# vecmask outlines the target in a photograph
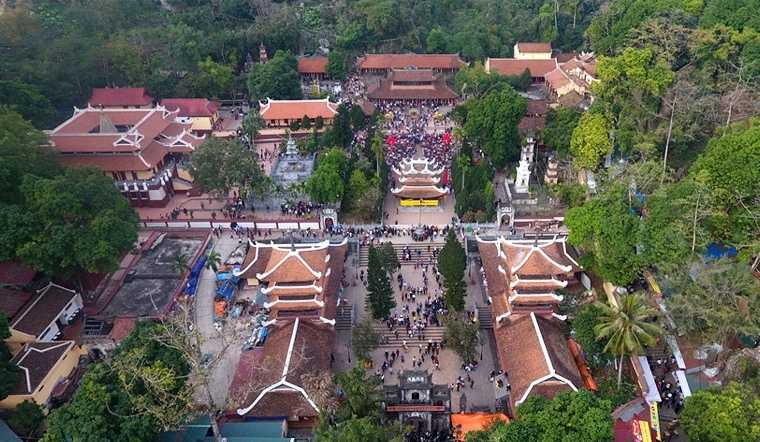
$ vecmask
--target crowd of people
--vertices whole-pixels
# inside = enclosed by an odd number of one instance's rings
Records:
[[[388,164],[397,167],[403,159],[413,157],[417,151],[418,146],[422,147],[425,157],[434,161],[439,166],[447,165],[451,159],[451,137],[449,133],[438,134],[436,128],[434,114],[440,114],[438,106],[422,102],[412,105],[406,101],[385,101],[377,105],[379,110],[386,116],[385,130],[387,134],[385,158]]]
[[[321,208],[321,205],[306,201],[300,200],[296,202],[287,201],[281,204],[280,208],[283,215],[301,216],[310,215],[312,212]]]

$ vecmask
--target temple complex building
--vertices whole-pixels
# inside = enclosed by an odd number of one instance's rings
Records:
[[[444,168],[432,163],[428,160],[423,158],[402,159],[398,167],[392,167],[395,185],[391,189],[391,193],[399,199],[401,205],[419,205],[420,200],[428,203],[422,205],[437,206],[440,199],[448,195],[448,190],[445,186],[444,173]]]
[[[420,432],[445,431],[449,429],[449,415],[451,407],[451,392],[448,385],[437,385],[433,383],[433,374],[426,371],[420,370],[407,370],[398,372],[398,384],[392,385],[385,385],[383,389],[384,397],[383,404],[386,415],[397,420],[400,426],[411,426],[414,431]]]
[[[96,108],[90,106],[82,109],[75,108],[73,116],[49,132],[49,140],[53,148],[60,153],[61,162],[68,167],[96,167],[112,178],[116,185],[133,206],[163,207],[175,192],[186,192],[193,188],[192,179],[185,166],[190,153],[205,139],[192,133],[192,124],[177,121],[179,110],[172,111],[161,105],[147,109],[137,108]]]
[[[558,291],[578,284],[577,273],[581,270],[573,251],[568,248],[565,237],[555,236],[549,239],[518,240],[501,237],[494,240],[477,239],[483,266],[482,271],[494,319],[494,332],[500,364],[508,374],[512,390],[510,395],[512,411],[531,395],[540,395],[549,398],[562,391],[584,388],[584,382],[559,325],[566,318],[556,313],[556,309],[563,297]]]
[[[153,107],[154,99],[149,95],[144,87],[117,87],[113,88],[109,87],[103,88],[93,88],[91,97],[88,101],[89,106],[100,108],[142,109],[148,109]]]
[[[301,100],[279,100],[269,99],[265,102],[261,102],[259,112],[264,121],[267,128],[288,128],[291,123],[295,121],[301,121],[305,115],[309,118],[312,124],[316,123],[317,118],[322,118],[325,125],[331,124],[337,112],[338,104],[330,102],[328,98],[323,99]]]
[[[393,70],[406,69],[428,69],[438,73],[454,73],[466,64],[457,54],[420,54],[408,53],[406,54],[367,54],[357,60],[357,68],[361,74],[368,74],[383,75],[388,73]]]
[[[441,103],[454,103],[457,98],[457,94],[449,88],[442,76],[434,73],[433,69],[394,69],[389,71],[386,78],[381,79],[376,87],[368,91],[367,96],[369,100],[375,102],[388,100],[393,101],[431,101]]]
[[[328,58],[324,56],[316,56],[306,56],[298,58],[297,67],[298,72],[303,79],[323,79],[327,78],[327,72]]]
[[[169,98],[161,100],[160,104],[170,111],[178,110],[176,121],[185,124],[189,123],[191,126],[191,132],[196,135],[201,136],[209,135],[214,131],[220,128],[221,119],[219,115],[220,103],[203,98]]]
[[[244,406],[236,410],[237,415],[254,418],[287,417],[290,428],[311,428],[315,426],[320,413],[309,379],[330,373],[332,356],[330,352],[335,340],[335,321],[338,297],[341,286],[347,244],[345,239],[338,244],[325,241],[317,243],[283,244],[251,242],[243,264],[236,275],[244,279],[248,288],[258,290],[256,298],[264,300],[262,306],[268,313],[267,320],[260,325],[265,329],[257,335],[265,337],[263,343],[242,355],[233,382],[233,388],[245,397]]]
[[[589,98],[591,93],[591,84],[597,80],[596,73],[596,58],[593,53],[581,53],[564,62],[560,62],[556,68],[545,76],[545,87],[550,97],[558,100],[572,93],[576,94],[583,98]]]

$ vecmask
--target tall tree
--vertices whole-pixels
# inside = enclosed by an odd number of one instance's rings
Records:
[[[391,311],[396,305],[391,285],[389,276],[384,266],[378,249],[370,245],[367,275],[368,280],[367,293],[367,305],[374,319],[383,319],[388,317]]]
[[[369,360],[371,357],[370,353],[378,346],[379,342],[380,336],[375,329],[372,320],[365,320],[360,322],[352,329],[351,342],[353,351],[357,359],[361,361]]]
[[[328,61],[326,69],[328,77],[338,80],[344,80],[347,74],[346,59],[346,54],[339,50],[332,50],[328,55]]]
[[[466,253],[452,228],[448,233],[444,247],[441,250],[438,257],[438,268],[444,279],[444,285],[445,289],[444,296],[448,307],[455,311],[461,311],[465,308],[466,286],[464,277],[466,266]]]
[[[612,151],[613,146],[610,140],[610,129],[608,121],[602,114],[596,113],[586,113],[580,119],[577,126],[573,131],[570,143],[570,150],[574,157],[574,164],[578,167],[582,169],[596,170],[601,160]]]
[[[305,184],[307,193],[315,201],[321,203],[335,203],[341,200],[344,194],[345,190],[346,175],[348,167],[348,162],[344,152],[341,149],[333,148],[319,156],[316,168]]]
[[[227,197],[233,189],[237,189],[241,198],[246,198],[252,191],[261,194],[270,186],[270,181],[265,175],[256,156],[255,151],[247,148],[238,140],[227,140],[216,138],[211,138],[199,146],[192,154],[191,173],[196,183],[204,190],[215,193],[222,197]]]
[[[5,399],[15,386],[18,380],[19,372],[18,368],[11,361],[11,355],[4,341],[11,336],[8,319],[4,313],[0,311],[0,400]]]
[[[400,269],[401,265],[399,261],[398,256],[392,242],[389,241],[384,243],[379,246],[378,250],[384,267],[387,272],[391,275]]]
[[[445,328],[444,331],[444,338],[448,346],[456,352],[464,363],[468,363],[477,360],[477,346],[480,340],[478,333],[479,326],[466,318],[452,312],[444,321]]]
[[[581,117],[581,113],[578,109],[572,108],[561,107],[557,109],[550,109],[546,118],[546,124],[543,133],[543,141],[546,146],[557,151],[561,155],[565,155],[569,154],[573,132],[577,125]]]
[[[618,371],[618,388],[622,381],[622,369],[624,356],[641,355],[645,348],[654,345],[658,336],[662,332],[659,326],[650,320],[657,315],[657,311],[647,306],[644,299],[639,294],[631,294],[622,296],[617,306],[612,306],[599,302],[595,304],[601,311],[600,323],[596,325],[594,330],[599,340],[607,339],[604,351],[619,356]]]
[[[248,86],[251,98],[258,100],[263,100],[267,98],[274,99],[300,99],[302,95],[299,76],[297,70],[297,60],[289,51],[277,51],[274,56],[266,64],[257,64],[251,72],[248,78]]]
[[[502,168],[509,162],[518,159],[520,150],[520,140],[517,129],[519,123],[527,108],[527,101],[512,88],[507,85],[488,92],[483,98],[471,98],[467,103],[467,118],[464,128],[465,135],[479,144],[495,167]]]
[[[741,384],[732,383],[721,389],[698,390],[690,397],[686,399],[683,411],[680,417],[682,426],[690,441],[699,442],[736,442],[760,439],[760,398],[752,390]]]

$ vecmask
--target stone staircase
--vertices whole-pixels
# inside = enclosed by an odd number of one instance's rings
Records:
[[[337,307],[336,318],[336,322],[335,326],[336,330],[349,330],[353,328],[352,319],[352,311],[353,305],[344,303]]]
[[[445,243],[439,242],[419,242],[421,243],[400,244],[392,243],[401,264],[402,265],[412,265],[421,258],[425,262],[429,262],[432,257],[432,249],[442,249]],[[369,246],[361,246],[359,253],[359,266],[366,267],[368,263]],[[408,246],[412,255],[412,260],[406,261],[402,260],[403,252],[403,249]],[[417,253],[419,250],[419,256]]]
[[[478,312],[478,321],[480,329],[489,329],[493,328],[493,320],[490,307],[488,306],[480,306],[477,308]]]
[[[420,344],[426,345],[429,340],[440,343],[443,339],[444,333],[444,326],[429,326],[425,329],[424,338],[422,341],[416,336],[410,338],[406,332],[405,328],[399,328],[399,334],[398,338],[395,337],[393,332],[389,331],[387,326],[383,325],[377,325],[374,327],[376,332],[381,336],[379,348],[400,348],[405,339],[409,348],[413,348]]]

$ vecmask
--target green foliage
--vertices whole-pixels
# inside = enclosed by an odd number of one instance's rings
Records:
[[[580,308],[573,319],[571,324],[574,338],[581,347],[584,353],[586,362],[593,371],[609,365],[611,357],[604,352],[604,344],[597,340],[594,330],[596,326],[600,323],[602,312],[599,308],[592,304],[587,304]]]
[[[455,351],[462,361],[466,363],[477,360],[478,356],[478,351],[477,347],[479,343],[478,324],[468,320],[455,314],[450,314],[444,321],[444,339],[447,346]]]
[[[448,233],[445,243],[438,256],[438,268],[444,279],[444,296],[447,306],[454,311],[462,311],[465,305],[466,289],[466,284],[464,280],[464,275],[466,267],[466,253],[463,247],[459,241],[453,228]]]
[[[381,425],[377,420],[366,417],[364,418],[355,418],[347,420],[316,434],[316,442],[354,442],[359,440],[369,442],[402,442],[403,440],[400,429],[396,426],[389,426]]]
[[[574,130],[578,124],[581,117],[581,112],[575,108],[560,107],[556,109],[550,109],[547,114],[545,127],[543,131],[543,141],[546,146],[554,150],[559,154],[563,156],[568,155],[570,151],[571,139]]]
[[[760,286],[748,270],[745,264],[724,259],[707,265],[693,279],[683,270],[676,275],[671,282],[673,293],[667,300],[668,310],[671,314],[679,331],[701,338],[706,343],[725,343],[740,334],[752,336],[760,334],[760,320],[755,313],[760,306]]]
[[[362,361],[371,359],[371,353],[379,344],[380,335],[375,331],[372,320],[366,320],[361,322],[360,322],[352,329],[351,342],[353,351],[358,360]]]
[[[246,198],[252,190],[262,194],[270,182],[264,174],[254,151],[246,148],[239,140],[228,140],[216,138],[210,138],[196,149],[192,154],[191,173],[196,183],[206,191],[215,193],[225,197],[231,192],[233,188],[237,188],[242,198]]]
[[[231,95],[234,76],[232,67],[222,64],[214,62],[209,56],[204,60],[199,62],[197,72],[191,77],[192,85],[192,93],[196,96],[212,98],[221,98]]]
[[[95,169],[68,169],[61,175],[51,178],[43,178],[26,175],[20,189],[25,203],[25,208],[36,221],[30,228],[30,235],[19,243],[16,253],[22,260],[39,271],[63,278],[75,278],[83,272],[102,272],[114,270],[123,254],[132,248],[137,239],[138,220],[134,211],[114,187],[111,179]]]
[[[345,53],[341,51],[337,50],[332,50],[328,55],[328,61],[326,69],[327,75],[331,78],[339,80],[345,79],[347,74],[346,58],[347,58]]]
[[[636,242],[637,217],[630,212],[627,204],[626,189],[618,185],[611,188],[581,206],[572,208],[567,211],[565,221],[570,231],[568,242],[585,250],[594,270],[603,278],[619,285],[625,285],[634,280],[641,270],[640,258],[635,254]]]
[[[552,191],[561,202],[569,208],[581,206],[586,200],[586,187],[577,183],[559,183],[551,187]]]
[[[688,436],[690,441],[699,442],[736,442],[760,439],[760,398],[748,388],[740,384],[732,383],[722,389],[699,390],[685,400],[685,405],[680,417],[682,427]]]
[[[487,73],[484,68],[483,64],[479,62],[475,62],[472,66],[466,66],[457,71],[454,80],[455,89],[462,95],[479,97],[493,90],[497,90],[506,86],[510,86],[517,90],[525,91],[531,85],[531,77],[527,70],[522,74],[518,76],[506,76],[495,73]]]
[[[498,90],[493,90],[481,98],[471,98],[467,103],[467,118],[464,128],[465,135],[480,146],[496,168],[503,168],[508,162],[516,160],[519,156],[520,144],[517,127],[527,108],[526,100],[515,92],[511,87],[503,87]]]
[[[378,252],[380,255],[381,260],[383,264],[383,268],[391,275],[400,269],[401,267],[395,248],[393,247],[393,243],[389,241],[381,244],[378,248]]]
[[[11,336],[8,319],[4,313],[0,311],[0,400],[5,399],[15,386],[18,380],[19,371],[15,364],[11,362],[11,355],[4,341]]]
[[[306,183],[306,190],[312,200],[321,203],[336,203],[342,199],[345,189],[345,178],[344,174],[347,169],[347,159],[343,151],[337,148],[333,148],[322,154],[319,158],[317,167],[309,178]]]
[[[438,27],[433,27],[427,35],[426,42],[427,53],[443,53],[446,51],[447,43],[446,34],[442,28]]]
[[[274,99],[298,99],[302,98],[302,94],[299,75],[297,71],[297,60],[290,52],[284,51],[277,51],[274,56],[265,64],[259,64],[255,65],[248,78],[248,88],[252,99],[262,100],[267,98]]]
[[[342,391],[344,396],[342,401],[336,413],[336,419],[338,422],[354,418],[372,418],[379,417],[380,413],[379,405],[382,400],[381,382],[376,376],[368,376],[366,371],[358,365],[347,372],[336,375],[336,383]],[[371,325],[371,321],[364,322]]]
[[[367,273],[368,284],[367,289],[367,305],[374,319],[383,319],[388,317],[391,311],[396,305],[392,290],[388,273],[385,268],[381,255],[378,249],[370,245],[368,266]]]
[[[23,438],[29,438],[38,437],[43,424],[45,420],[45,416],[41,407],[33,401],[25,400],[15,408],[6,421],[16,434]]]
[[[575,165],[582,169],[596,170],[600,161],[607,155],[612,152],[612,144],[609,137],[610,129],[608,121],[602,114],[594,113],[586,113],[580,119],[576,128],[573,130],[570,145],[570,150],[573,155]]]
[[[597,395],[610,401],[613,409],[614,409],[636,398],[638,392],[635,385],[624,381],[619,387],[613,379],[605,379],[598,383]]]
[[[476,213],[488,213],[487,219],[493,219],[495,212],[495,196],[491,182],[493,175],[493,170],[484,160],[474,165],[467,153],[460,152],[454,159],[452,166],[452,177],[455,193],[459,195],[466,195],[466,198],[457,198],[455,204],[455,212],[464,219],[472,218]],[[487,220],[482,218],[481,222]]]
[[[543,442],[580,440],[592,442],[605,442],[613,440],[613,423],[611,415],[613,408],[609,400],[600,398],[588,391],[583,390],[576,392],[564,392],[549,400],[540,396],[532,396],[519,406],[517,412],[519,419],[507,424],[497,423],[485,431],[467,435],[467,442],[504,442],[537,441]]]
[[[190,369],[180,353],[159,343],[152,338],[156,332],[155,324],[143,322],[138,324],[135,330],[117,349],[110,364],[100,363],[91,366],[71,402],[51,412],[48,418],[48,430],[43,440],[47,442],[61,442],[73,440],[153,441],[163,428],[171,428],[184,421],[188,416],[192,399],[185,381]]]
[[[0,102],[8,105],[25,119],[30,121],[37,127],[42,128],[51,127],[54,121],[55,112],[50,101],[33,86],[17,81],[0,81]]]

